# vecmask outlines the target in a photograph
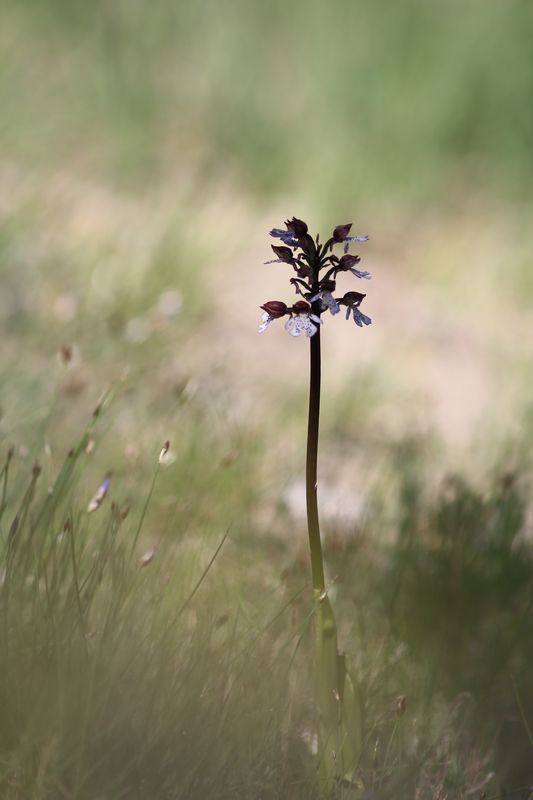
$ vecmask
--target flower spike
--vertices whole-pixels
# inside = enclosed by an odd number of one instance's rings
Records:
[[[263,313],[258,332],[262,332],[275,320],[287,316],[284,327],[291,337],[298,338],[303,334],[309,339],[310,358],[306,472],[306,506],[310,561],[314,603],[314,648],[315,700],[318,724],[317,751],[322,754],[319,768],[320,798],[332,798],[345,779],[358,771],[361,758],[363,735],[363,710],[361,694],[347,668],[345,654],[339,651],[337,628],[326,582],[317,497],[317,473],[320,406],[321,366],[321,315],[328,310],[334,315],[339,314],[341,306],[346,307],[346,319],[352,317],[356,326],[363,328],[371,324],[371,319],[359,310],[366,294],[350,290],[341,297],[334,297],[338,275],[350,273],[358,278],[370,278],[369,273],[356,269],[361,257],[347,253],[351,241],[366,241],[367,237],[350,236],[351,224],[338,225],[325,243],[321,245],[319,236],[312,237],[305,222],[295,217],[285,222],[285,229],[273,228],[270,234],[285,246],[271,246],[279,262],[287,263],[297,272],[288,279],[300,298],[291,306],[281,301],[269,301],[261,306]],[[345,251],[340,258],[332,252],[339,244]]]
[[[356,325],[361,328],[371,324],[371,318],[360,311],[359,306],[365,295],[358,292],[348,292],[341,298],[333,297],[339,273],[351,273],[355,278],[367,280],[371,278],[370,272],[356,268],[360,261],[360,256],[348,253],[350,242],[368,242],[368,236],[350,236],[352,223],[335,226],[331,238],[321,245],[318,234],[314,239],[309,233],[308,224],[294,216],[285,222],[285,228],[273,228],[269,234],[283,243],[271,246],[276,258],[265,263],[286,263],[295,270],[289,281],[298,295],[303,298],[290,307],[281,301],[270,301],[261,306],[263,312],[259,329],[260,334],[275,320],[285,316],[289,317],[284,326],[291,336],[297,337],[304,333],[309,337],[313,337],[322,323],[321,314],[329,310],[334,317],[339,313],[341,304],[346,306],[346,318],[352,317]],[[344,252],[338,257],[332,250],[340,244]]]

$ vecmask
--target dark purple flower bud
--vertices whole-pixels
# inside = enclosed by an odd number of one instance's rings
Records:
[[[362,293],[354,291],[350,291],[345,294],[343,298],[339,300],[340,303],[351,307],[358,307],[366,295]]]
[[[311,311],[311,305],[305,301],[301,300],[298,301],[292,306],[291,311],[296,314],[303,313],[307,313]]]
[[[269,301],[259,307],[264,311],[261,318],[261,323],[258,329],[258,333],[263,333],[274,320],[282,317],[289,312],[286,304],[281,301]]]
[[[348,223],[350,224],[340,225],[336,226],[333,232],[333,236],[332,237],[335,243],[340,243],[344,241],[348,235],[352,227],[352,223]]]
[[[306,223],[299,219],[293,216],[292,220],[289,220],[285,222],[287,228],[297,239],[302,237],[306,235],[308,231],[308,227]]]
[[[346,319],[348,320],[351,315],[355,323],[359,327],[369,326],[372,322],[371,318],[360,311],[359,306],[366,295],[358,292],[349,292],[344,295],[344,297],[338,300],[339,304],[346,306]]]
[[[310,288],[307,284],[303,284],[296,278],[292,278],[291,277],[290,282],[294,287],[295,290],[297,294],[304,296],[304,292],[302,292],[302,285],[303,285],[307,292],[309,292]]]
[[[294,264],[293,251],[288,247],[279,246],[271,245],[273,251],[280,261],[290,264]]]
[[[299,263],[297,269],[297,274],[300,279],[305,279],[311,276],[312,271],[309,265],[303,263]]]
[[[269,316],[275,319],[283,317],[287,312],[287,306],[284,302],[280,301],[269,301],[259,307],[266,312]]]
[[[320,289],[323,291],[329,292],[333,292],[336,288],[336,284],[335,280],[331,279],[325,279],[320,282]]]
[[[349,270],[361,261],[360,257],[357,255],[344,254],[340,259],[338,265],[340,269],[345,271]]]

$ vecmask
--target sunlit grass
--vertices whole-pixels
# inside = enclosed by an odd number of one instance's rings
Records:
[[[176,797],[248,797],[250,791],[265,791],[268,796],[282,796],[298,771],[294,796],[306,796],[297,785],[312,779],[306,775],[305,745],[290,723],[294,698],[287,700],[296,631],[288,625],[269,626],[268,611],[262,619],[235,600],[244,586],[226,586],[228,569],[236,577],[236,556],[218,520],[212,519],[200,540],[201,526],[192,508],[181,521],[176,513],[153,529],[145,502],[154,495],[160,470],[154,453],[153,484],[144,488],[145,499],[130,509],[113,489],[90,514],[83,479],[88,457],[86,450],[100,423],[96,419],[66,460],[48,492],[37,466],[26,475],[11,452],[3,472],[4,490],[3,519],[9,519],[2,547],[2,653],[1,686],[2,705],[0,781],[4,797]],[[265,604],[285,618],[292,603],[278,596]],[[141,523],[150,530],[154,547],[146,549],[147,530],[139,528]],[[277,669],[264,671],[263,666],[274,656]]]
[[[2,476],[1,694],[2,704],[0,779],[4,796],[11,798],[178,797],[314,797],[317,790],[313,743],[316,732],[309,669],[311,608],[305,548],[297,527],[281,510],[274,512],[272,538],[262,533],[263,517],[255,518],[255,476],[261,475],[260,452],[241,429],[240,445],[251,450],[245,462],[214,456],[223,443],[201,429],[202,411],[182,411],[192,429],[172,446],[175,462],[158,464],[159,444],[143,448],[132,471],[121,468],[112,474],[109,492],[95,512],[86,509],[104,473],[118,467],[116,449],[102,447],[123,402],[122,388],[110,407],[97,416],[61,465],[59,459],[41,472],[17,452],[9,452]],[[496,798],[500,781],[512,789],[529,761],[527,722],[530,716],[527,664],[531,655],[527,626],[533,570],[524,537],[526,504],[521,479],[506,476],[481,493],[459,478],[448,479],[436,497],[425,479],[424,440],[411,440],[390,451],[386,482],[375,486],[366,512],[353,529],[330,524],[325,544],[330,590],[336,602],[340,632],[359,679],[365,707],[365,747],[355,789],[341,789],[346,799],[371,788],[387,797],[435,798],[445,789],[460,797],[479,785]],[[396,501],[383,516],[379,511],[380,498],[392,478],[397,483]],[[515,689],[521,701],[519,718],[501,725],[516,705]],[[47,455],[37,442],[35,455]]]
[[[104,175],[110,172],[120,181],[144,184],[147,177],[166,172],[167,166],[197,160],[208,178],[235,170],[244,184],[262,192],[299,191],[327,204],[334,216],[352,208],[362,195],[400,201],[452,196],[476,187],[524,200],[532,165],[529,143],[532,126],[531,106],[525,100],[531,92],[531,50],[526,33],[532,23],[529,4],[469,3],[466,8],[457,0],[432,5],[415,2],[365,4],[339,0],[330,5],[276,4],[267,11],[244,2],[195,4],[164,2],[149,10],[142,3],[47,2],[4,3],[1,45],[6,65],[0,80],[0,96],[7,124],[2,132],[8,155],[59,165],[65,156],[90,163]]]

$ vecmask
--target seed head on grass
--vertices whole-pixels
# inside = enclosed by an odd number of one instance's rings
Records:
[[[161,449],[158,460],[158,461],[160,465],[163,461],[169,450],[170,446],[170,441],[166,440]]]
[[[100,484],[96,492],[90,501],[87,509],[88,513],[92,513],[99,509],[103,502],[107,494],[109,489],[110,483],[109,477],[106,477]]]
[[[147,566],[151,563],[155,556],[157,551],[157,547],[150,547],[140,558],[138,563],[141,568],[143,568]]]
[[[60,347],[59,354],[59,359],[62,366],[66,368],[70,365],[73,359],[73,348],[71,344],[64,344]]]
[[[160,451],[158,459],[158,464],[162,466],[169,466],[175,462],[176,458],[174,454],[170,449],[170,441],[168,440],[164,442],[163,446]]]

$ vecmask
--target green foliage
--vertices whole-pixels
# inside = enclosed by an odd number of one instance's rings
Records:
[[[0,725],[0,787],[9,800],[135,796],[147,800],[184,797],[314,797],[318,787],[311,744],[320,726],[311,706],[313,641],[307,565],[298,558],[282,585],[276,575],[294,546],[287,540],[280,553],[259,536],[252,509],[258,502],[254,487],[265,447],[250,448],[248,459],[220,469],[206,470],[227,448],[202,426],[203,411],[192,401],[179,459],[169,466],[148,465],[112,476],[109,495],[94,513],[86,511],[97,482],[94,462],[113,467],[113,452],[100,445],[91,456],[86,452],[89,440],[101,441],[102,429],[128,396],[120,393],[107,412],[97,415],[56,473],[33,471],[18,453],[9,456],[1,476],[2,584],[0,591],[0,697],[4,711]],[[348,674],[338,659],[336,641],[331,652],[343,691],[340,751],[358,769],[336,788],[340,798],[350,800],[373,790],[388,798],[433,797],[445,790],[464,798],[478,784],[498,798],[499,785],[512,789],[527,784],[530,759],[530,604],[533,564],[525,541],[525,495],[520,481],[508,475],[481,492],[460,477],[449,478],[436,496],[424,480],[425,440],[413,438],[394,448],[386,475],[398,483],[395,543],[381,544],[380,517],[368,516],[358,534],[327,540],[326,557],[332,575],[340,646],[347,651]],[[327,694],[322,712],[338,711],[338,702]],[[139,557],[154,543],[157,551],[144,567]],[[181,493],[169,501],[168,492],[177,484]],[[224,529],[234,514],[233,525],[225,542]],[[320,652],[328,659],[325,637]]]
[[[309,797],[312,770],[303,743],[295,728],[303,710],[294,704],[304,685],[290,695],[295,633],[285,625],[273,625],[266,638],[230,598],[222,582],[211,577],[229,544],[215,549],[213,535],[201,544],[194,516],[177,541],[167,534],[152,559],[138,560],[143,551],[133,547],[146,513],[139,507],[129,510],[108,498],[91,514],[80,503],[87,445],[97,422],[95,418],[60,470],[49,492],[41,490],[39,469],[35,467],[25,488],[23,476],[13,477],[13,454],[9,455],[2,474],[4,527],[1,557],[0,626],[0,788],[5,798],[106,798],[247,797],[259,791],[266,797]],[[264,670],[274,651],[276,670]]]
[[[211,174],[236,171],[247,185],[268,193],[289,190],[311,194],[335,214],[357,201],[364,186],[365,196],[412,198],[442,197],[473,184],[523,199],[533,171],[530,143],[533,126],[530,98],[533,70],[528,34],[532,21],[532,6],[519,0],[429,3],[418,0],[363,2],[269,4],[268,9],[242,0],[227,2],[177,3],[166,0],[149,7],[139,2],[10,2],[3,5],[3,33],[0,40],[5,65],[0,84],[0,101],[10,124],[3,132],[4,144],[14,153],[50,158],[51,143],[59,159],[88,148],[105,171],[111,164],[120,180],[140,180],[169,163],[193,157]]]

